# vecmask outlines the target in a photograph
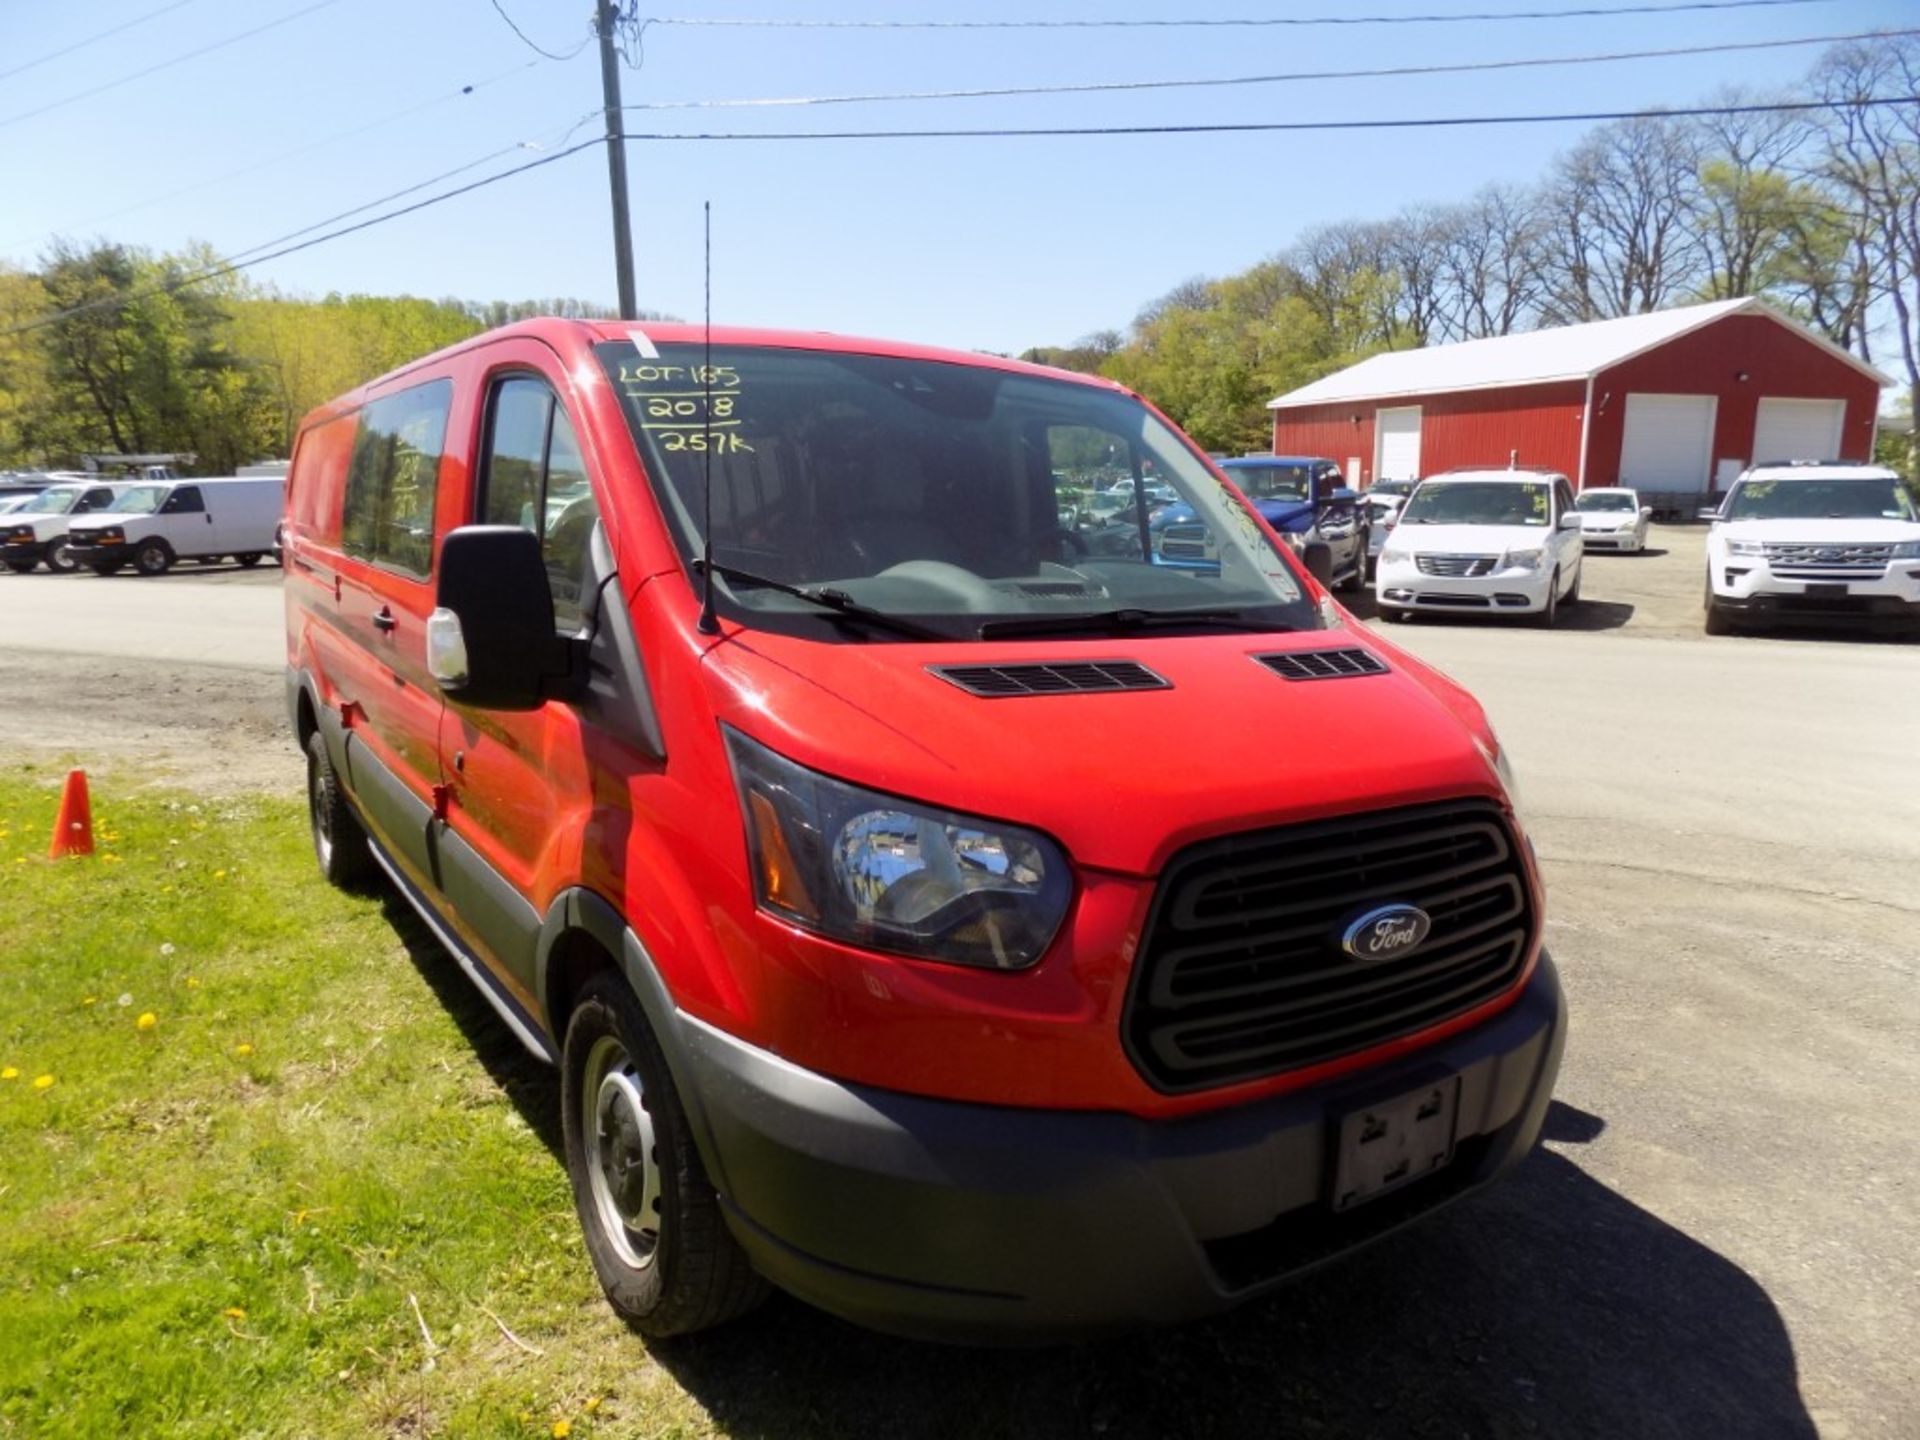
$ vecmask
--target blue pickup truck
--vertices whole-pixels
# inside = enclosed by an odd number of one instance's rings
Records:
[[[1326,544],[1331,552],[1334,589],[1357,592],[1366,582],[1369,514],[1357,493],[1347,487],[1337,463],[1323,457],[1251,456],[1220,461],[1220,466],[1276,531],[1300,546],[1315,540]],[[1174,504],[1155,513],[1152,522],[1156,563],[1171,567],[1201,569],[1218,567],[1216,542],[1188,506]]]

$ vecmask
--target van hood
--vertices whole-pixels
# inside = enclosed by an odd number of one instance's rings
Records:
[[[1500,795],[1499,783],[1463,713],[1479,721],[1478,705],[1414,661],[1357,629],[1306,633],[1137,636],[969,644],[823,643],[761,631],[736,630],[707,652],[705,664],[719,718],[792,760],[846,781],[948,809],[1037,828],[1053,836],[1081,866],[1138,875],[1154,875],[1175,850],[1204,837],[1327,815],[1469,794]],[[932,672],[930,666],[1006,666],[1133,660],[1165,679],[1166,689],[980,698]],[[1253,658],[1262,654],[1355,648],[1369,651],[1390,666],[1385,675],[1288,681]]]
[[[1540,548],[1550,544],[1554,531],[1546,526],[1492,525],[1440,525],[1403,521],[1394,526],[1389,544],[1416,554],[1474,554],[1499,555],[1507,550]]]

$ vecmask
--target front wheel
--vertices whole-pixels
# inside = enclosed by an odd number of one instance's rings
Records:
[[[258,566],[264,558],[264,552],[247,552],[235,555],[234,559],[240,568],[248,569]]]
[[[562,1055],[562,1106],[566,1160],[589,1256],[604,1292],[617,1313],[645,1337],[667,1337],[713,1327],[748,1311],[764,1297],[767,1288],[725,1225],[713,1185],[707,1178],[665,1059],[637,1001],[622,978],[609,972],[589,982],[571,1014]]]
[[[1404,623],[1408,617],[1408,611],[1400,607],[1382,605],[1377,607],[1378,618],[1387,623],[1396,624]]]
[[[78,570],[79,564],[66,544],[60,541],[56,541],[48,547],[43,557],[48,569],[56,574],[70,574]]]
[[[1706,586],[1704,608],[1704,632],[1710,636],[1724,636],[1732,633],[1732,626],[1724,610],[1717,606],[1709,579]]]
[[[139,573],[145,576],[158,576],[166,573],[173,566],[174,554],[166,543],[156,537],[143,541],[134,554],[134,564]]]
[[[1560,578],[1556,569],[1551,576],[1544,606],[1536,616],[1536,623],[1542,628],[1553,628],[1557,623],[1558,618]]]

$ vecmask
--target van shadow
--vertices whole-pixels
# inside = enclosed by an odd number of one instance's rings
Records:
[[[518,1041],[416,912],[390,887],[383,887],[381,898],[383,916],[405,948],[417,972],[463,1034],[487,1072],[531,1130],[564,1168],[564,1150],[557,1070],[532,1056]]]
[[[1713,1434],[1812,1440],[1816,1432],[1799,1396],[1793,1349],[1778,1312],[1758,1283],[1726,1259],[1596,1182],[1564,1155],[1542,1149],[1502,1184],[1368,1250],[1308,1275],[1268,1298],[1214,1321],[1097,1344],[1041,1351],[957,1350],[879,1337],[777,1296],[752,1317],[713,1333],[650,1345],[650,1352],[735,1440],[804,1436],[1054,1436],[1149,1437],[1233,1435],[1694,1437]],[[1548,1121],[1549,1139],[1580,1144],[1603,1127],[1597,1118],[1556,1103]]]

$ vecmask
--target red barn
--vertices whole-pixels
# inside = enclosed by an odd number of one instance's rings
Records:
[[[1464,466],[1531,466],[1561,470],[1580,487],[1623,485],[1672,496],[1722,490],[1747,464],[1781,459],[1870,459],[1881,388],[1892,381],[1844,350],[1749,297],[1504,337],[1378,355],[1269,402],[1275,454],[1330,456],[1342,464],[1357,489],[1380,479],[1414,478]]]

